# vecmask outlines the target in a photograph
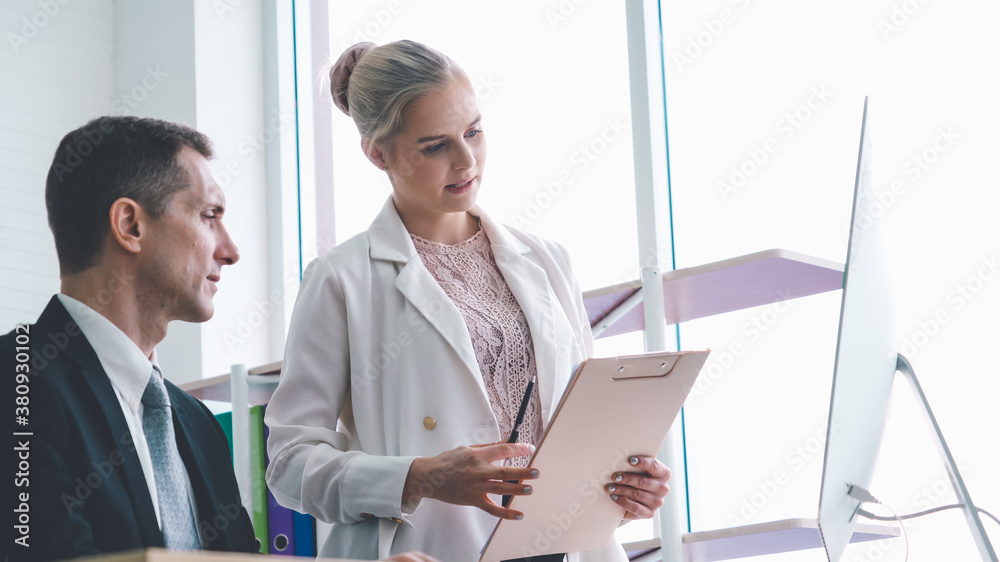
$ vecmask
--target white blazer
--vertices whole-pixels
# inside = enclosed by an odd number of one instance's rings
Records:
[[[463,316],[423,264],[390,198],[367,232],[355,236],[309,264],[305,272],[291,320],[280,382],[265,412],[269,428],[267,484],[280,504],[335,524],[320,552],[321,557],[374,559],[415,549],[447,562],[474,562],[498,520],[479,509],[425,499],[415,506],[401,506],[402,489],[412,460],[419,456],[432,456],[459,446],[503,441],[492,410]],[[499,268],[526,316],[534,344],[543,421],[547,424],[575,367],[592,353],[592,337],[581,295],[563,247],[493,222],[476,207],[470,212],[480,218]],[[620,546],[613,541],[606,552],[586,553],[585,560],[627,560]]]

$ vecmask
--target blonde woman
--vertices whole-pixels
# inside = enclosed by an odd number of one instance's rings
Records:
[[[420,43],[401,41],[381,46],[360,43],[345,52],[331,70],[334,103],[356,121],[366,157],[388,176],[393,192],[367,231],[346,241],[308,266],[293,313],[281,380],[266,412],[270,429],[268,483],[279,503],[335,524],[320,555],[343,558],[372,559],[406,551],[422,551],[446,562],[475,561],[499,518],[518,519],[523,515],[500,504],[499,495],[528,495],[537,472],[526,464],[575,367],[591,354],[592,338],[580,292],[563,247],[494,222],[475,204],[484,176],[487,148],[483,120],[468,77],[450,58]],[[632,457],[632,471],[614,474],[603,493],[626,510],[626,518],[650,518],[668,491],[669,470],[653,457]],[[534,381],[517,444],[506,444],[529,382]],[[570,559],[627,560],[619,544],[613,543],[605,551],[570,555]]]

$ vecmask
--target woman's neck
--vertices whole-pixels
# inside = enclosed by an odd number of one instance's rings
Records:
[[[479,228],[479,220],[468,212],[445,213],[433,216],[424,216],[414,213],[409,213],[400,210],[397,205],[397,211],[405,227],[409,233],[430,241],[450,245],[460,243],[474,236]]]

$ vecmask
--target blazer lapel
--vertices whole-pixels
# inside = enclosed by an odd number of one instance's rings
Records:
[[[482,383],[482,379],[478,362],[475,356],[467,326],[461,313],[423,264],[418,257],[403,266],[395,281],[395,286],[445,340],[466,366],[468,371],[479,381],[485,395],[485,387]]]
[[[146,481],[134,444],[133,438],[123,414],[114,390],[106,373],[94,354],[95,364],[85,367],[80,373],[92,390],[107,421],[115,449],[121,452],[123,461],[120,467],[122,478],[144,544],[151,546],[164,546],[163,539],[149,493]]]
[[[369,239],[372,260],[394,261],[397,273],[394,284],[410,305],[414,307],[448,344],[465,365],[467,375],[473,377],[480,390],[487,409],[489,409],[489,400],[471,342],[467,326],[461,313],[423,264],[398,214],[390,197],[369,229]]]
[[[495,223],[476,206],[471,212],[479,217],[489,239],[497,265],[521,308],[529,325],[535,354],[536,367],[538,371],[538,385],[543,421],[547,425],[553,411],[555,394],[554,388],[558,357],[554,304],[545,271],[527,257],[531,250],[501,225]]]
[[[211,522],[216,514],[216,493],[208,485],[206,475],[217,469],[210,466],[200,448],[195,445],[198,428],[186,409],[180,405],[180,389],[165,381],[170,398],[177,449],[185,466],[191,486],[197,515],[197,524],[202,533],[203,548],[215,550],[229,546],[226,533],[206,533],[204,527],[207,522]]]
[[[164,546],[163,540],[138,456],[135,450],[135,445],[114,389],[95,352],[59,299],[54,295],[38,320],[38,332],[45,333],[62,331],[73,335],[68,338],[63,354],[80,368],[80,375],[89,387],[99,407],[95,415],[104,416],[110,433],[103,436],[95,435],[91,438],[108,444],[108,452],[119,451],[123,460],[118,469],[144,544],[151,546]]]

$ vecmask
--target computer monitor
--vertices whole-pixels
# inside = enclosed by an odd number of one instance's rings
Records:
[[[821,535],[829,560],[836,562],[840,559],[854,531],[860,501],[848,496],[850,485],[869,488],[888,416],[889,404],[897,360],[894,339],[891,291],[882,242],[883,221],[870,178],[871,152],[868,121],[868,100],[866,96],[862,119],[853,208],[844,278],[840,319],[820,497],[818,522]]]

